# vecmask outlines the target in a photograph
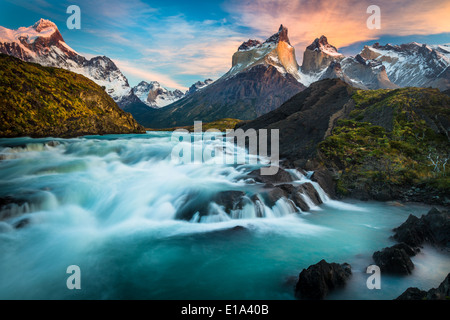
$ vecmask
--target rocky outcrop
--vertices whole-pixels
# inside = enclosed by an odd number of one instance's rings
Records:
[[[259,218],[266,217],[266,208],[273,209],[279,200],[285,201],[283,205],[287,206],[288,212],[295,213],[310,211],[314,207],[323,203],[320,195],[314,186],[308,182],[301,183],[295,182],[291,174],[280,167],[276,175],[261,175],[260,170],[256,170],[242,177],[246,183],[254,185],[253,191],[228,190],[217,192],[212,191],[208,193],[204,192],[192,192],[186,196],[183,202],[176,213],[176,218],[182,220],[192,220],[194,216],[202,217],[216,214],[217,204],[229,217],[238,217],[245,206],[249,205],[254,211],[254,217]]]
[[[381,271],[388,273],[401,274],[411,274],[414,267],[414,265],[410,258],[420,251],[420,247],[425,243],[449,248],[450,242],[450,216],[448,210],[440,210],[433,208],[426,214],[419,218],[410,214],[408,218],[402,225],[394,229],[395,234],[393,236],[394,239],[401,242],[393,246],[374,253],[373,258],[376,264],[380,267]],[[412,290],[407,294],[413,296],[419,293],[417,290]]]
[[[450,248],[450,211],[447,209],[440,210],[436,208],[432,208],[427,214],[419,218],[415,216],[411,215],[408,218],[402,225],[394,229],[395,234],[394,234],[393,238],[400,242],[403,242],[413,247],[420,247],[425,243]]]
[[[413,287],[408,288],[406,291],[396,298],[396,300],[448,300],[450,297],[450,272],[441,284],[440,284],[438,288],[433,288],[428,291],[421,290],[417,288]]]
[[[293,181],[294,180],[292,176],[289,172],[282,168],[279,168],[276,174],[272,175],[262,175],[260,169],[255,170],[249,173],[248,177],[252,178],[257,182],[274,185],[282,183],[288,183]]]
[[[320,300],[325,298],[329,292],[345,286],[346,282],[352,274],[350,265],[346,263],[342,264],[332,263],[328,263],[324,260],[321,260],[320,262],[305,269],[300,274],[295,289],[295,296],[300,299],[309,300]]]
[[[373,258],[377,266],[379,266],[381,271],[386,273],[399,274],[411,274],[414,268],[414,265],[410,258],[410,253],[415,254],[414,250],[410,248],[405,244],[399,244],[376,252],[373,254]]]

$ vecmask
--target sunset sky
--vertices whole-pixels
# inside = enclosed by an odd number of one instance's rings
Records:
[[[281,23],[288,27],[291,44],[295,46],[297,59],[300,65],[305,47],[322,34],[345,54],[357,54],[364,45],[376,42],[398,44],[414,41],[421,43],[434,44],[450,43],[450,0],[369,1],[359,0],[332,1],[302,0],[256,0],[248,1],[236,0],[208,1],[192,0],[186,1],[102,0],[98,1],[14,0],[1,0],[0,5],[0,25],[12,29],[31,25],[41,18],[48,19],[56,23],[65,40],[73,49],[87,57],[105,55],[113,59],[129,80],[131,86],[142,80],[150,81],[155,80],[172,89],[176,88],[184,90],[194,82],[208,78],[217,79],[231,67],[231,57],[241,43],[249,39],[264,40],[277,31]],[[67,6],[77,4],[81,9],[81,30],[69,30],[66,26],[66,21],[69,16],[66,12]],[[378,5],[381,9],[381,30],[369,30],[365,22],[370,15],[366,12],[368,5]]]

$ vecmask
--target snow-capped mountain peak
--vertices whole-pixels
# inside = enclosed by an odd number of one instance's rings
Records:
[[[447,89],[450,85],[450,47],[443,45],[429,45],[412,42],[407,44],[395,45],[388,44],[383,46],[378,43],[376,43],[371,46],[364,46],[364,49],[360,53],[363,58],[380,62],[385,66],[387,74],[392,82],[402,87],[406,86],[433,87],[441,89]]]
[[[307,47],[307,50],[319,51],[324,53],[330,56],[340,57],[344,57],[343,56],[342,54],[338,52],[337,48],[328,43],[327,37],[323,35],[319,38],[316,38],[312,44]]]
[[[273,35],[267,39],[264,43],[277,43],[281,41],[288,43],[290,46],[290,42],[288,36],[288,29],[281,24],[279,29],[278,32]]]
[[[186,93],[186,95],[192,94],[193,93],[206,87],[214,82],[212,79],[207,79],[203,81],[198,81],[191,86]]]
[[[162,108],[182,98],[185,94],[181,91],[177,89],[173,91],[167,89],[162,87],[160,83],[156,81],[147,82],[142,80],[138,85],[133,88],[132,91],[142,102],[151,107],[156,108]]]
[[[53,29],[52,31],[58,30],[57,26],[54,23],[49,20],[43,19],[42,18],[34,24],[33,27],[36,31],[40,33],[44,30],[49,29]]]
[[[241,72],[252,68],[258,65],[273,66],[283,75],[290,74],[296,79],[299,79],[298,66],[295,55],[295,48],[290,44],[288,36],[288,29],[282,25],[281,25],[278,32],[269,37],[266,41],[262,42],[251,39],[243,43],[234,54],[232,60],[232,68],[222,78],[226,78],[232,77]]]
[[[79,54],[68,45],[65,42],[56,25],[50,21],[45,19],[41,19],[32,26],[28,27],[21,27],[16,30],[0,27],[0,52],[6,54],[13,56],[25,61],[37,63],[46,66],[57,67],[69,70],[83,75],[100,85],[105,87],[107,93],[117,102],[118,102],[131,93],[131,89],[126,78],[117,67],[112,60],[106,57],[95,57],[89,60]]]

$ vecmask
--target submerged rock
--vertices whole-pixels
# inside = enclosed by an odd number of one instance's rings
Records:
[[[0,221],[6,220],[20,215],[29,212],[29,208],[27,203],[28,202],[22,199],[18,199],[10,196],[5,196],[7,197],[0,197]]]
[[[342,264],[332,263],[328,263],[324,260],[321,260],[320,262],[305,269],[301,272],[295,289],[296,298],[308,300],[317,300],[324,299],[329,292],[345,285],[347,280],[352,274],[350,265],[346,263]]]
[[[245,193],[241,191],[225,191],[217,193],[213,198],[212,201],[213,201],[219,205],[224,207],[225,211],[229,214],[231,210],[242,209],[245,204],[246,204],[245,199]]]

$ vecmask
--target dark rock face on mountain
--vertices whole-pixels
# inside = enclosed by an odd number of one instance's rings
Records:
[[[247,41],[243,42],[239,48],[238,47],[238,51],[245,51],[260,45],[263,44],[258,40],[250,39]]]
[[[353,106],[350,100],[353,89],[349,85],[338,79],[326,79],[313,84],[306,90],[296,95],[286,102],[279,108],[268,113],[252,121],[243,124],[241,128],[245,130],[252,128],[257,130],[262,128],[271,129],[279,129],[280,139],[280,157],[286,159],[299,167],[303,167],[307,159],[313,156],[316,150],[317,144],[330,134],[337,120],[346,116],[352,110]]]
[[[264,42],[267,43],[279,43],[280,41],[285,42],[290,45],[290,42],[288,36],[288,29],[282,25],[280,25],[279,31],[270,37]]]
[[[393,237],[399,242],[403,242],[413,247],[419,247],[423,244],[426,243],[449,248],[450,246],[450,211],[445,209],[441,210],[434,208],[420,218],[410,215],[406,221],[400,226],[394,229],[395,233]]]
[[[450,272],[441,284],[440,284],[438,288],[431,288],[428,292],[414,287],[409,288],[403,293],[398,297],[397,296],[396,300],[448,300],[450,296]]]
[[[321,260],[320,262],[305,269],[301,272],[295,289],[295,294],[297,298],[307,300],[320,300],[325,298],[329,292],[344,286],[346,282],[351,275],[352,274],[350,265],[346,263],[342,264],[332,263],[328,263],[324,260]]]
[[[31,63],[27,63],[13,57],[0,54],[0,68],[2,76],[0,78],[0,115],[1,121],[0,136],[5,137],[30,136],[35,137],[45,137],[49,136],[62,137],[71,137],[83,135],[123,133],[145,133],[144,128],[135,122],[131,115],[122,111],[100,86],[83,76],[63,69],[46,67]]]

